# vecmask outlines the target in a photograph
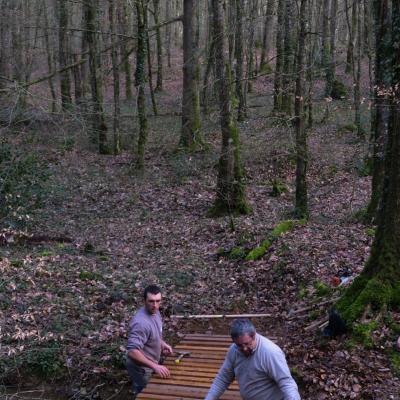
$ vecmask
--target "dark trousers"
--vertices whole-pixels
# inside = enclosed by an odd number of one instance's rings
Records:
[[[135,397],[145,388],[153,372],[153,370],[149,368],[141,366],[137,364],[127,356],[126,364],[127,370],[130,377],[132,381],[132,389]]]

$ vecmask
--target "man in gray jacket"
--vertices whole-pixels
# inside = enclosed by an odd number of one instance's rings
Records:
[[[301,400],[296,383],[292,377],[283,352],[280,348],[267,338],[257,334],[254,325],[247,319],[237,319],[232,323],[231,330],[231,336],[234,343],[229,349],[224,362],[207,395],[205,400],[218,400],[234,379],[235,377],[238,382],[241,396],[245,400]]]
[[[144,304],[132,318],[129,325],[127,364],[127,369],[133,383],[133,392],[135,396],[143,390],[151,376],[153,372],[162,378],[168,378],[170,374],[169,370],[164,366],[159,364],[161,353],[165,355],[172,353],[172,348],[162,340],[162,322],[159,310],[162,296],[160,288],[154,285],[145,288],[144,295]]]

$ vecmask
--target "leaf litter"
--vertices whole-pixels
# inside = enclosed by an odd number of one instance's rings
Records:
[[[209,122],[210,130],[204,134],[212,146],[211,154],[176,155],[173,148],[178,141],[178,133],[169,132],[166,138],[161,121],[150,119],[152,134],[146,156],[146,172],[140,177],[130,170],[131,157],[128,153],[115,157],[105,157],[81,150],[62,153],[52,152],[52,173],[63,191],[61,198],[49,196],[44,207],[31,215],[34,221],[30,234],[71,238],[72,242],[36,241],[17,240],[23,233],[11,232],[3,235],[0,266],[0,326],[2,379],[5,384],[17,384],[25,364],[45,362],[36,356],[37,349],[56,348],[60,366],[51,377],[60,389],[57,396],[82,399],[101,391],[99,383],[106,381],[109,390],[122,391],[119,398],[124,398],[129,387],[123,365],[129,318],[141,304],[142,289],[148,284],[157,282],[164,290],[163,313],[167,340],[176,343],[187,332],[227,333],[229,321],[178,321],[170,317],[175,314],[269,313],[274,316],[255,321],[259,331],[274,338],[285,352],[304,399],[396,399],[400,397],[400,381],[391,368],[388,353],[395,344],[387,333],[377,332],[375,344],[370,350],[350,341],[348,335],[329,341],[319,335],[319,325],[309,330],[310,325],[326,317],[329,306],[325,301],[341,289],[332,285],[332,279],[345,269],[355,276],[361,271],[368,257],[372,240],[365,226],[356,221],[353,214],[368,203],[370,179],[358,176],[351,166],[355,154],[365,152],[365,144],[347,141],[337,135],[334,126],[319,126],[310,132],[309,142],[311,155],[309,177],[311,221],[281,236],[259,261],[248,261],[219,257],[217,251],[241,246],[256,247],[280,221],[286,219],[292,208],[294,192],[294,165],[289,161],[292,138],[287,129],[277,128],[256,117],[257,108],[248,122],[240,126],[242,137],[248,200],[253,210],[252,215],[211,219],[206,216],[214,198],[219,143],[217,122]],[[290,189],[277,197],[270,197],[271,181],[278,175]],[[321,287],[327,287],[327,295],[318,296]],[[157,138],[162,138],[164,149],[159,151]]]

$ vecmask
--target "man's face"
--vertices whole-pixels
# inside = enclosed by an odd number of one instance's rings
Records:
[[[146,311],[150,314],[156,314],[160,307],[161,299],[161,293],[156,294],[148,293],[147,294],[147,298],[146,298],[144,303]]]
[[[233,340],[238,349],[247,357],[249,357],[253,352],[256,346],[256,340],[254,335],[254,337],[247,334],[246,335],[240,336],[234,339]]]

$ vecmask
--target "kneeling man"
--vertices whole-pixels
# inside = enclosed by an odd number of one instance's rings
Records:
[[[205,400],[218,400],[234,379],[235,377],[238,382],[241,396],[245,400],[301,400],[296,383],[292,377],[283,352],[278,346],[268,339],[256,333],[254,325],[247,319],[237,319],[232,323],[231,330],[231,336],[234,343],[229,349],[226,358],[208,393]]]

